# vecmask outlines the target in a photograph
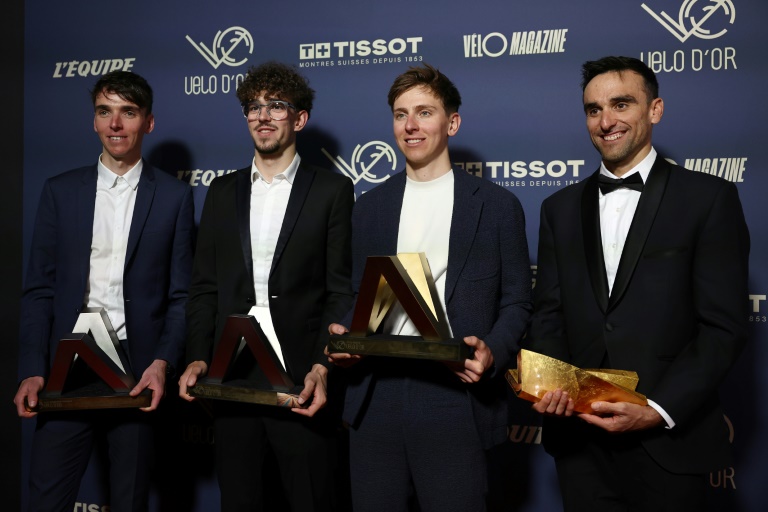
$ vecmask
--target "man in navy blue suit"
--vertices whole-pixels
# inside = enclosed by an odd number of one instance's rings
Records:
[[[54,412],[38,416],[32,447],[30,478],[30,510],[57,511],[73,509],[96,435],[105,436],[109,446],[111,511],[147,510],[153,442],[152,416],[144,413],[155,410],[164,394],[166,375],[181,360],[185,335],[184,313],[191,270],[194,224],[191,187],[145,163],[141,157],[142,138],[153,130],[152,89],[142,77],[130,72],[119,71],[106,74],[97,81],[91,93],[94,107],[94,128],[104,148],[97,163],[49,178],[44,186],[35,223],[21,310],[19,387],[14,400],[19,417],[31,418],[37,415],[25,409],[25,400],[34,408],[47,379],[59,340],[71,332],[84,307],[105,307],[138,382],[131,395],[150,389],[152,396],[150,407],[140,410]]]
[[[452,365],[439,362],[332,354],[330,360],[348,368],[350,382],[345,403],[344,419],[350,424],[350,464],[354,510],[359,511],[404,511],[414,494],[422,511],[484,511],[487,485],[485,449],[505,440],[507,428],[506,392],[503,374],[517,352],[532,308],[530,269],[523,210],[515,195],[489,182],[452,169],[447,141],[459,131],[461,95],[451,81],[435,68],[427,65],[410,69],[395,79],[388,95],[397,145],[406,159],[405,170],[359,198],[353,212],[353,288],[358,291],[367,256],[424,251],[454,338],[461,339],[472,349],[472,358]],[[419,335],[404,311],[396,309],[385,321],[383,332],[400,335]],[[329,326],[331,334],[344,334],[352,313],[340,323]]]

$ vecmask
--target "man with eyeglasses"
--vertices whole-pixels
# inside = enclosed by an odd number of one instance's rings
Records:
[[[315,94],[304,77],[285,64],[270,62],[249,70],[237,93],[256,149],[251,166],[213,180],[207,195],[200,224],[187,313],[188,328],[187,367],[179,382],[182,399],[193,400],[186,391],[208,372],[214,347],[230,314],[247,314],[255,306],[262,329],[275,340],[278,354],[293,382],[305,384],[299,400],[305,407],[290,409],[222,401],[215,402],[215,447],[222,511],[262,510],[264,462],[268,449],[275,453],[286,496],[294,512],[335,510],[335,417],[326,409],[328,364],[322,354],[328,335],[323,327],[346,312],[351,305],[351,212],[354,201],[353,185],[349,178],[304,164],[296,150],[296,136],[307,124]],[[264,379],[258,367],[251,377]]]

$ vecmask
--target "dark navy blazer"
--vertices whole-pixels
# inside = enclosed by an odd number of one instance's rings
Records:
[[[139,182],[127,247],[123,279],[126,325],[128,340],[127,354],[134,374],[138,379],[154,359],[163,359],[175,366],[181,363],[186,332],[184,312],[191,272],[194,230],[193,199],[190,186],[152,167],[145,162]],[[19,376],[21,380],[33,376],[47,377],[59,340],[70,333],[82,308],[88,282],[97,178],[97,165],[92,165],[63,173],[47,180],[42,191],[35,223],[21,309]]]
[[[467,386],[480,439],[485,447],[502,442],[506,436],[507,426],[506,387],[503,374],[508,366],[513,365],[532,309],[530,265],[523,210],[517,198],[510,192],[489,182],[460,171],[454,171],[454,203],[451,222],[445,294],[446,312],[455,338],[475,335],[489,345],[495,361],[493,371],[478,383]],[[401,172],[359,198],[353,213],[353,287],[358,291],[367,255],[396,255],[401,210],[407,173]],[[363,363],[352,369],[346,399],[344,417],[353,426],[359,421],[373,375]],[[351,311],[343,323],[348,327]]]

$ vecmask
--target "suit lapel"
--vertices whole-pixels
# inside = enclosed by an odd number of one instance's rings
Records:
[[[642,193],[625,242],[609,302],[609,309],[613,308],[620,300],[626,290],[650,232],[665,191],[670,172],[669,164],[659,155],[658,155],[646,182]]]
[[[87,283],[90,270],[90,257],[93,234],[93,226],[95,211],[96,190],[98,174],[96,165],[86,171],[77,191],[76,204],[78,214],[77,231],[77,249],[79,253],[77,260],[80,264],[81,282]]]
[[[154,198],[156,185],[155,180],[154,169],[145,163],[140,176],[128,240],[125,259],[125,268],[128,268],[129,264],[136,249],[147,219]]]
[[[274,271],[281,257],[301,212],[315,176],[315,172],[305,167],[300,164],[297,170],[290,194],[279,236],[276,245],[271,267],[270,276]]]
[[[602,246],[598,200],[599,194],[597,177],[600,173],[599,168],[587,181],[584,188],[581,203],[581,218],[586,264],[593,291],[599,306],[603,312],[607,311],[609,299],[608,294],[608,285]]]
[[[401,213],[406,183],[406,172],[402,171],[388,179],[383,186],[393,187],[393,194],[381,194],[385,201],[378,205],[379,214],[379,218],[386,219],[392,219],[392,222],[380,222],[376,227],[380,230],[378,234],[382,249],[382,254],[396,254],[398,239]]]
[[[480,220],[483,205],[483,201],[474,195],[478,189],[478,184],[474,183],[471,176],[459,170],[454,172],[454,200],[450,230],[449,249],[445,293],[445,302],[449,303],[461,272],[465,265],[476,234]]]
[[[245,265],[252,282],[253,278],[253,266],[251,242],[250,229],[250,208],[251,186],[251,166],[237,171],[235,187],[235,203],[238,226]]]

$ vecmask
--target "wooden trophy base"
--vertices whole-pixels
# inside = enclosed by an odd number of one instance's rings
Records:
[[[204,377],[194,386],[188,390],[189,394],[194,397],[275,406],[290,408],[307,408],[308,402],[302,405],[298,403],[299,395],[281,391],[259,389],[253,386],[249,381],[242,379],[229,380],[225,383],[213,382]]]
[[[136,397],[129,396],[128,392],[116,392],[103,382],[95,382],[70,391],[59,393],[43,392],[38,395],[38,404],[32,409],[25,403],[26,409],[31,412],[39,412],[106,409],[127,408],[141,408],[150,406],[152,397],[151,391],[146,389]]]
[[[470,349],[462,340],[454,339],[439,341],[429,341],[417,336],[404,336],[377,334],[366,336],[355,336],[348,334],[342,335],[331,335],[329,340],[328,349],[329,353],[346,353],[358,355],[370,355],[405,358],[455,362],[460,362],[471,357]]]

